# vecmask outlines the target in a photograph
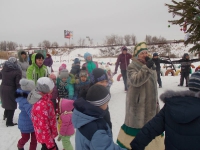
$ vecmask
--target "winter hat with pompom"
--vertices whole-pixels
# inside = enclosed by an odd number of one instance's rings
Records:
[[[193,73],[192,73],[188,83],[189,90],[197,92],[200,91],[200,71],[198,71]]]
[[[92,56],[91,57],[93,56],[89,53],[87,51],[84,55],[84,59],[86,60],[88,56]]]
[[[55,86],[53,80],[47,77],[42,77],[38,79],[37,82],[37,83],[36,87],[37,91],[47,94],[45,93],[48,93],[53,90],[54,86]]]
[[[61,79],[66,78],[70,77],[69,76],[69,73],[67,69],[64,69],[60,71],[60,77]]]
[[[35,88],[35,84],[34,81],[22,78],[19,83],[20,83],[21,87],[22,90],[25,91],[31,91]]]
[[[88,91],[86,96],[86,100],[90,103],[95,106],[101,106],[108,102],[109,102],[109,101],[111,98],[111,96],[108,90],[104,86],[95,84],[96,85],[91,86]]]
[[[67,68],[67,65],[66,64],[62,64],[59,68],[59,72],[62,70]]]

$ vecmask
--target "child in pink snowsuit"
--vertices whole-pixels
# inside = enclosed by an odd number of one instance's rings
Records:
[[[65,99],[61,99],[60,104],[60,110],[61,114],[59,118],[59,122],[58,126],[59,136],[58,140],[62,140],[62,144],[64,148],[64,150],[73,150],[73,149],[72,145],[70,141],[70,137],[75,133],[74,127],[72,123],[72,112],[73,114],[72,110],[74,109],[73,103],[75,102],[73,100]]]

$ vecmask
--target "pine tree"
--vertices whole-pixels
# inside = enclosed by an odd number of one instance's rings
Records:
[[[171,20],[167,21],[173,24],[178,25],[179,25],[184,28],[185,27],[187,28],[185,32],[188,33],[189,33],[189,35],[188,39],[184,42],[185,44],[186,45],[190,43],[194,44],[194,46],[188,51],[190,52],[194,52],[199,53],[200,51],[200,43],[199,45],[200,37],[200,0],[183,0],[182,2],[178,2],[174,0],[172,0],[173,4],[164,4],[169,8],[168,12],[171,13],[172,13],[173,17],[178,16],[181,18],[177,20]]]

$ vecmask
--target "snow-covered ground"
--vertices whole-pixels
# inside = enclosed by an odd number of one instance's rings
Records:
[[[120,127],[124,122],[125,112],[125,108],[126,94],[124,91],[124,87],[123,80],[117,81],[117,77],[120,72],[120,69],[118,69],[118,74],[114,76],[114,82],[111,88],[111,99],[109,103],[110,112],[111,116],[111,120],[113,125],[113,138],[115,142],[117,138],[117,137]],[[3,113],[4,109],[1,108],[0,111],[0,149],[3,150],[13,150],[17,149],[17,143],[19,139],[21,136],[17,126],[11,127],[6,127],[5,122],[3,119]],[[180,76],[163,76],[161,77],[163,85],[163,88],[158,88],[158,95],[162,94],[164,91],[169,90],[186,90],[189,88],[183,87],[178,87]],[[53,57],[54,61],[53,67],[54,71],[57,71],[62,62],[67,64],[67,67],[70,71],[72,62],[71,60],[67,58],[73,57],[72,56],[62,56],[60,57],[56,56],[58,57]],[[107,63],[108,62],[115,62],[117,58],[97,58],[96,61],[101,62]],[[20,112],[19,109],[17,109],[14,116],[14,122],[18,122],[18,116]],[[71,54],[74,57],[77,57],[77,54],[80,53],[82,54],[87,51],[81,52],[79,50],[79,52],[75,52]],[[75,143],[75,136],[72,136],[71,141],[74,147]],[[62,149],[62,143],[57,141],[56,141],[58,145],[59,149]],[[24,149],[29,149],[29,143],[25,145]],[[37,149],[39,150],[42,146],[38,143]],[[110,66],[113,72],[114,72],[114,65],[113,65],[111,66]],[[195,67],[197,67],[200,63],[198,62],[199,63],[194,63]],[[163,107],[163,103],[161,101],[159,106]],[[83,64],[83,62],[80,63]],[[57,74],[57,72],[54,73]]]

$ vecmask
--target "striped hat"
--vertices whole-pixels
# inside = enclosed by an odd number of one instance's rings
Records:
[[[190,80],[189,78],[189,83],[188,84],[189,90],[197,92],[200,91],[200,71],[196,71],[198,72],[194,72],[193,74],[191,74]]]
[[[134,54],[133,54],[136,58],[138,56],[140,52],[149,50],[147,48],[147,46],[145,42],[140,42],[142,43],[137,44],[134,49]]]
[[[111,96],[109,92],[106,88],[107,87],[105,87],[101,85],[96,84],[92,86],[91,86],[88,91],[86,96],[86,100],[90,103],[95,106],[101,106],[108,102],[109,102],[110,98],[111,98]]]

